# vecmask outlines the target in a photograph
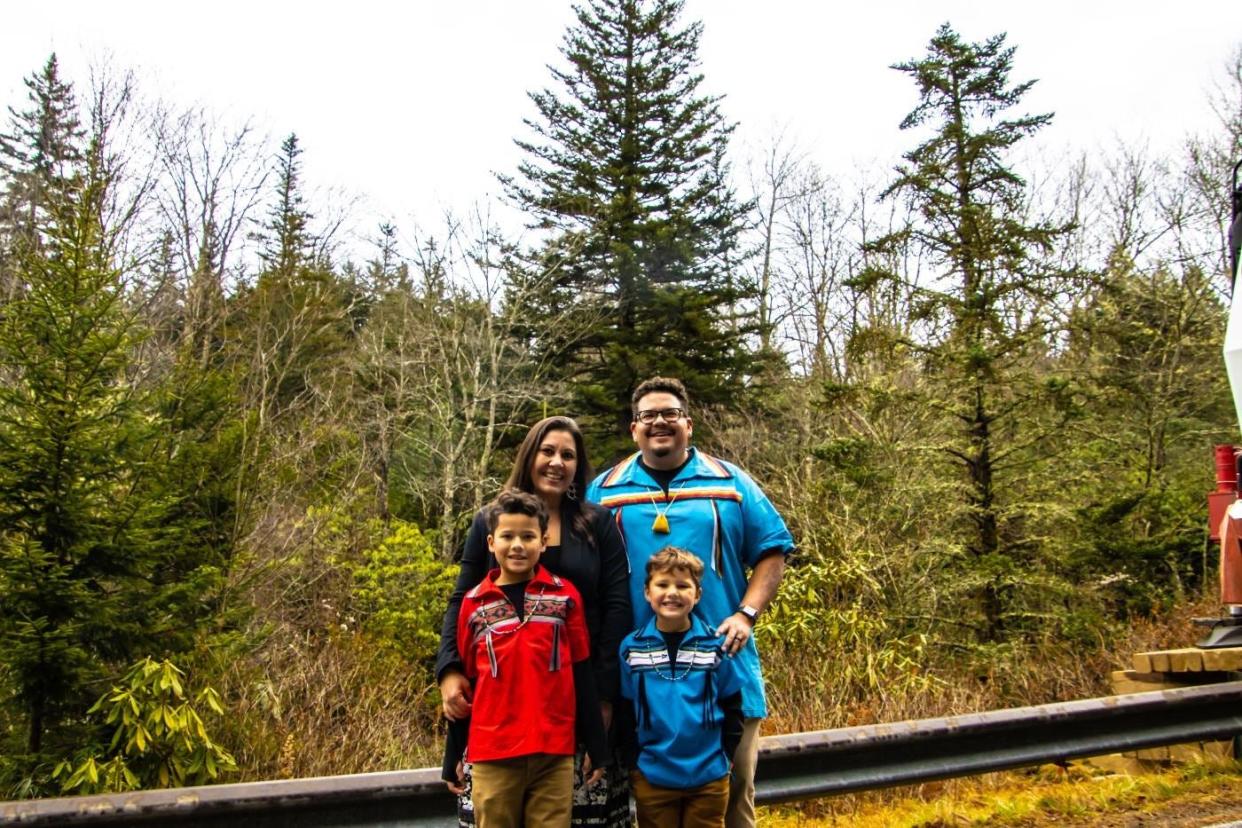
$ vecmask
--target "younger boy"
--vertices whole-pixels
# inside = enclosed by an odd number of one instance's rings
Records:
[[[637,806],[639,828],[654,828],[724,826],[732,758],[743,731],[740,670],[734,661],[722,655],[722,640],[711,625],[691,612],[702,596],[703,562],[685,549],[669,546],[656,553],[647,561],[644,594],[655,616],[642,628],[628,636],[621,645],[621,693],[634,704],[639,752],[631,783]]]
[[[488,509],[488,545],[499,566],[464,596],[458,620],[458,645],[466,675],[473,681],[473,707],[469,723],[451,724],[442,774],[451,792],[463,793],[462,761],[464,752],[472,764],[472,797],[477,828],[570,825],[573,787],[573,758],[578,735],[585,742],[589,762],[597,767],[587,780],[593,784],[602,776],[607,744],[589,661],[588,636],[580,596],[572,584],[538,566],[545,544],[548,516],[542,499],[522,491],[503,491]]]

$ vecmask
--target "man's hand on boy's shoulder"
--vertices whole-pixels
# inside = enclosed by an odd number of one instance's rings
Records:
[[[740,612],[736,612],[723,620],[716,630],[716,634],[723,637],[721,649],[726,655],[733,656],[742,649],[751,636],[754,622],[748,617]]]

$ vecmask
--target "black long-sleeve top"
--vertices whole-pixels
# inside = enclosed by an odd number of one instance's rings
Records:
[[[580,593],[590,639],[592,671],[600,701],[615,702],[619,693],[618,649],[623,638],[630,632],[633,621],[629,589],[629,570],[623,541],[608,511],[592,504],[582,503],[581,507],[588,518],[595,541],[594,547],[578,533],[568,508],[561,508],[561,547],[547,549],[539,563],[553,573],[569,580]],[[495,563],[487,546],[488,528],[482,510],[471,524],[463,552],[460,571],[445,613],[436,665],[437,680],[449,669],[462,670],[462,662],[456,646],[457,618],[464,593],[480,583]]]

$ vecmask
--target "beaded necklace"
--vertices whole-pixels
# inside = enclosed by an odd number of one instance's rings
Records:
[[[524,612],[524,617],[519,623],[511,627],[503,629],[499,629],[493,624],[488,624],[488,635],[506,635],[515,633],[521,630],[530,620],[533,615],[541,608],[543,595],[542,591],[534,596],[528,596],[533,598],[533,603],[529,610]],[[511,604],[506,597],[506,602]],[[524,604],[525,598],[529,595],[524,595]]]
[[[669,674],[662,673],[659,666],[653,662],[652,667],[657,676],[665,680],[674,682],[683,680],[688,676],[692,669],[694,664],[694,658],[692,654],[686,666],[686,667],[680,675],[676,675],[676,659],[670,659],[669,664]],[[684,652],[679,643],[678,650],[678,654]],[[670,654],[666,644],[665,653]],[[684,643],[684,637],[681,642]]]
[[[665,680],[674,682],[683,680],[688,676],[692,669],[693,665],[693,660],[691,660],[682,673],[678,676],[675,671],[676,666],[675,663],[670,663],[670,672],[667,674],[663,673],[658,665],[653,664],[652,667],[657,676]]]

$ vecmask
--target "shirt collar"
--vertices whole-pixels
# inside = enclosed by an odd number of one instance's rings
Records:
[[[733,476],[727,467],[719,460],[692,446],[688,448],[689,459],[674,479],[683,480],[694,478],[727,479]],[[637,484],[654,487],[655,482],[638,462],[642,453],[636,452],[615,465],[605,476],[601,484],[602,488]]]
[[[503,594],[502,588],[495,583],[500,572],[499,568],[492,568],[487,575],[468,595],[472,598],[477,598],[487,593]],[[546,569],[543,565],[539,563],[527,585],[551,586],[558,588],[563,585],[563,579]]]
[[[705,621],[693,611],[690,616],[691,626],[686,632],[682,642],[703,638],[713,639],[718,637],[713,628],[709,628]],[[638,634],[638,638],[655,639],[663,642],[663,633],[656,627],[656,619],[653,615],[643,626]]]

